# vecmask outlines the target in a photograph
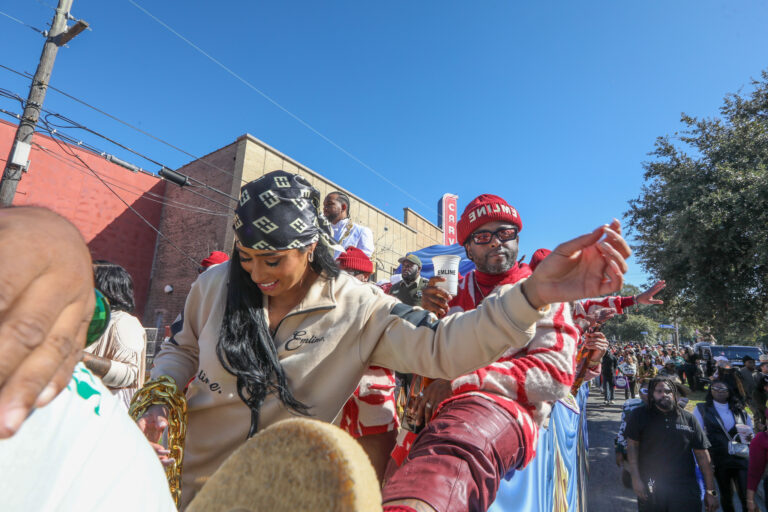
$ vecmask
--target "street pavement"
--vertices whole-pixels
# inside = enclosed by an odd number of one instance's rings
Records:
[[[619,425],[623,401],[623,391],[616,391],[615,405],[609,406],[603,406],[602,393],[594,386],[590,391],[587,408],[589,455],[588,502],[590,512],[635,512],[637,508],[635,496],[631,489],[624,488],[620,479],[621,470],[615,465],[614,446],[614,441]]]

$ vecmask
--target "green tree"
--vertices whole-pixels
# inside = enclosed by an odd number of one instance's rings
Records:
[[[727,96],[720,110],[720,118],[696,118],[682,114],[683,132],[657,139],[652,161],[644,164],[646,182],[639,197],[630,201],[630,207],[626,214],[630,228],[638,243],[634,249],[640,263],[653,277],[666,279],[665,302],[659,312],[692,325],[708,326],[720,341],[753,339],[765,332],[765,322],[768,311],[768,124],[768,72],[763,72],[761,80],[752,82],[753,91],[744,97],[737,94]]]

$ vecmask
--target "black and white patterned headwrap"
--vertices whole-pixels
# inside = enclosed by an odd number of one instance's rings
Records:
[[[241,188],[239,204],[235,210],[234,229],[239,242],[246,247],[258,250],[284,250],[298,248],[317,242],[324,244],[335,250],[339,250],[331,235],[330,225],[327,220],[320,212],[320,192],[301,176],[280,170],[268,173],[257,179],[248,183]]]

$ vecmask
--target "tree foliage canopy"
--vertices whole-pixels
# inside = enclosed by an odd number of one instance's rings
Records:
[[[640,263],[655,278],[666,280],[664,313],[711,328],[714,335],[724,341],[756,338],[764,332],[768,302],[768,72],[762,72],[762,79],[752,81],[752,92],[743,96],[735,94],[726,97],[718,118],[699,119],[683,114],[681,121],[686,128],[672,137],[666,136],[657,139],[651,161],[644,164],[646,182],[639,197],[630,201],[630,208],[625,215],[638,244],[634,249]]]

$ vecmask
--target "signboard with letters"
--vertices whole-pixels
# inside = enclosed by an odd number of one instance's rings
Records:
[[[443,230],[444,236],[443,245],[451,245],[457,243],[456,225],[457,223],[457,202],[458,196],[453,194],[445,193],[438,203],[438,225]]]

